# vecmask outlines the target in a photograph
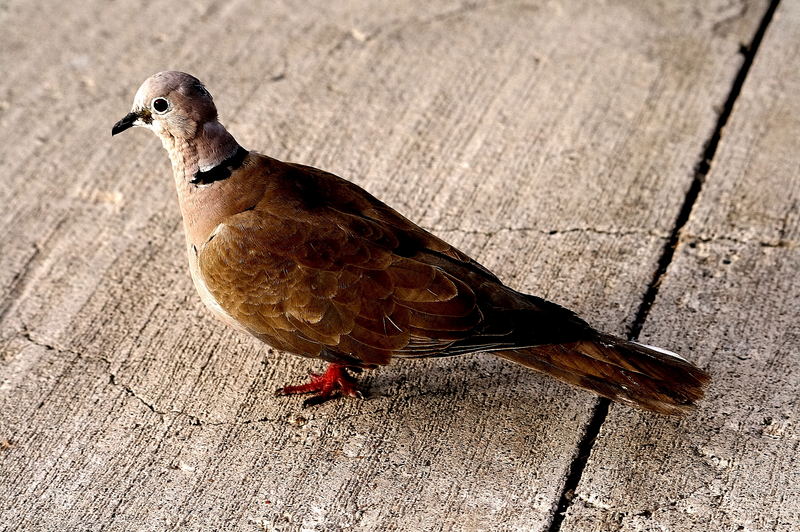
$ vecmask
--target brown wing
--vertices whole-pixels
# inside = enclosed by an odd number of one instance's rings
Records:
[[[469,337],[483,319],[473,289],[443,269],[414,258],[421,249],[410,249],[411,243],[392,226],[330,208],[305,210],[289,201],[272,204],[268,199],[254,209],[228,218],[198,253],[199,268],[208,288],[222,308],[250,332],[277,348],[306,356],[349,359],[364,365],[386,364],[395,353],[419,356],[437,353],[454,342]]]
[[[355,215],[360,218],[376,221],[395,233],[398,237],[413,241],[412,252],[424,250],[428,252],[442,254],[479,273],[483,277],[500,282],[492,272],[464,253],[432,234],[424,230],[408,219],[358,186],[335,175],[313,167],[292,163],[283,163],[270,158],[271,163],[279,163],[285,170],[285,176],[294,192],[307,200],[304,207],[312,206],[315,200],[324,202],[327,208]]]

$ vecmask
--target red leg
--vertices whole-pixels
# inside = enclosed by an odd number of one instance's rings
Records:
[[[288,395],[312,393],[316,395],[303,402],[304,407],[318,404],[343,395],[353,397],[364,397],[358,383],[347,371],[347,367],[339,364],[330,363],[325,373],[321,374],[310,373],[311,381],[301,385],[283,387],[277,390],[277,395]]]

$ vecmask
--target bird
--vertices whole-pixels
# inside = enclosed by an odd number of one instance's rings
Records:
[[[131,111],[112,126],[112,137],[132,127],[147,127],[159,137],[170,158],[186,239],[190,274],[201,300],[221,321],[281,351],[328,362],[324,373],[310,373],[310,381],[277,389],[279,395],[310,394],[305,407],[343,396],[364,396],[355,374],[390,363],[393,359],[436,357],[490,353],[614,401],[661,414],[680,415],[691,411],[702,397],[710,378],[706,372],[673,352],[600,332],[571,311],[555,303],[510,288],[480,262],[417,225],[357,185],[331,173],[303,164],[286,162],[243,148],[220,122],[213,98],[202,82],[186,72],[164,71],[147,78],[136,92]]]

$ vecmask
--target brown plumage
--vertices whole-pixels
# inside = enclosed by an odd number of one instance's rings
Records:
[[[307,385],[283,388],[285,393],[316,392],[320,399],[357,392],[354,382],[343,368],[370,368],[388,363],[395,357],[447,356],[487,351],[614,400],[661,413],[681,414],[701,398],[709,376],[673,353],[600,333],[567,309],[533,296],[516,292],[471,258],[408,220],[359,187],[336,176],[308,166],[283,162],[242,149],[218,121],[212,98],[198,80],[184,73],[162,72],[148,79],[137,92],[132,112],[112,128],[114,134],[137,124],[156,131],[170,155],[185,227],[192,276],[203,301],[226,322],[283,351],[331,361],[330,370]]]

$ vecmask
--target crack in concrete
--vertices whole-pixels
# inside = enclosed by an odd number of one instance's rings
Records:
[[[188,419],[190,425],[199,426],[227,426],[246,425],[258,423],[275,423],[287,420],[281,418],[272,418],[264,417],[256,419],[250,419],[231,421],[208,421],[188,412],[175,409],[164,410],[138,393],[133,387],[120,381],[116,374],[111,369],[112,362],[105,357],[88,355],[65,347],[54,344],[39,338],[23,323],[17,336],[31,344],[41,347],[49,351],[66,354],[78,359],[100,362],[105,366],[109,384],[122,390],[126,396],[133,398],[153,413],[162,417],[184,417]]]
[[[65,347],[53,344],[41,339],[37,338],[26,324],[22,323],[21,328],[17,335],[32,344],[43,348],[49,351],[54,351],[71,355],[79,358],[96,360],[110,366],[110,361],[104,357],[88,357],[81,353]]]
[[[691,243],[696,242],[705,243],[722,243],[726,242],[741,245],[750,246],[754,245],[766,248],[797,248],[799,243],[797,241],[781,238],[774,240],[767,240],[740,238],[733,236],[713,236],[688,234],[681,236],[680,243]]]
[[[607,229],[588,227],[577,227],[549,230],[533,226],[529,227],[501,227],[494,229],[464,229],[456,227],[454,228],[427,228],[428,231],[435,233],[448,233],[453,232],[465,234],[474,234],[492,237],[500,233],[505,232],[517,233],[518,232],[533,232],[550,236],[555,235],[571,233],[580,233],[582,232],[594,234],[616,236],[621,236],[642,235],[654,237],[660,239],[667,239],[669,235],[665,232],[659,232],[651,230],[641,229],[620,230],[614,229]]]
[[[130,386],[119,381],[114,373],[109,371],[109,383],[122,389],[127,396],[133,398],[139,402],[152,412],[164,418],[171,417],[175,418],[182,417],[187,418],[190,425],[199,427],[206,426],[233,426],[246,425],[258,423],[275,423],[281,421],[281,419],[273,419],[266,417],[255,419],[251,419],[231,421],[208,421],[186,411],[174,409],[166,410],[162,410],[157,407],[155,403],[150,402]]]
[[[179,411],[172,411],[168,412],[159,410],[155,405],[150,403],[129,386],[118,381],[116,374],[111,371],[111,361],[105,357],[99,356],[90,356],[80,352],[61,346],[59,346],[39,338],[29,329],[27,325],[23,324],[17,336],[22,338],[31,344],[41,347],[47,350],[70,355],[79,359],[88,360],[102,363],[106,368],[106,372],[109,377],[109,383],[115,386],[122,388],[127,395],[136,399],[152,412],[164,416],[171,413],[174,414],[184,415],[190,418],[195,418],[190,414]]]
[[[53,344],[38,338],[23,324],[18,336],[30,343],[48,350],[71,355],[75,358],[100,362],[105,365],[109,384],[122,390],[125,395],[137,401],[153,413],[163,418],[174,418],[183,417],[188,419],[190,425],[199,427],[206,426],[214,427],[229,426],[244,426],[254,424],[267,423],[271,424],[282,423],[293,424],[291,419],[297,413],[291,413],[277,418],[265,417],[250,419],[226,421],[210,421],[199,417],[186,411],[174,409],[164,410],[159,408],[157,404],[140,395],[133,387],[119,380],[116,373],[111,370],[111,361],[104,357],[86,355],[77,351]],[[343,420],[378,413],[385,409],[378,409],[352,413],[336,419]],[[307,421],[311,421],[310,417],[302,416]]]

